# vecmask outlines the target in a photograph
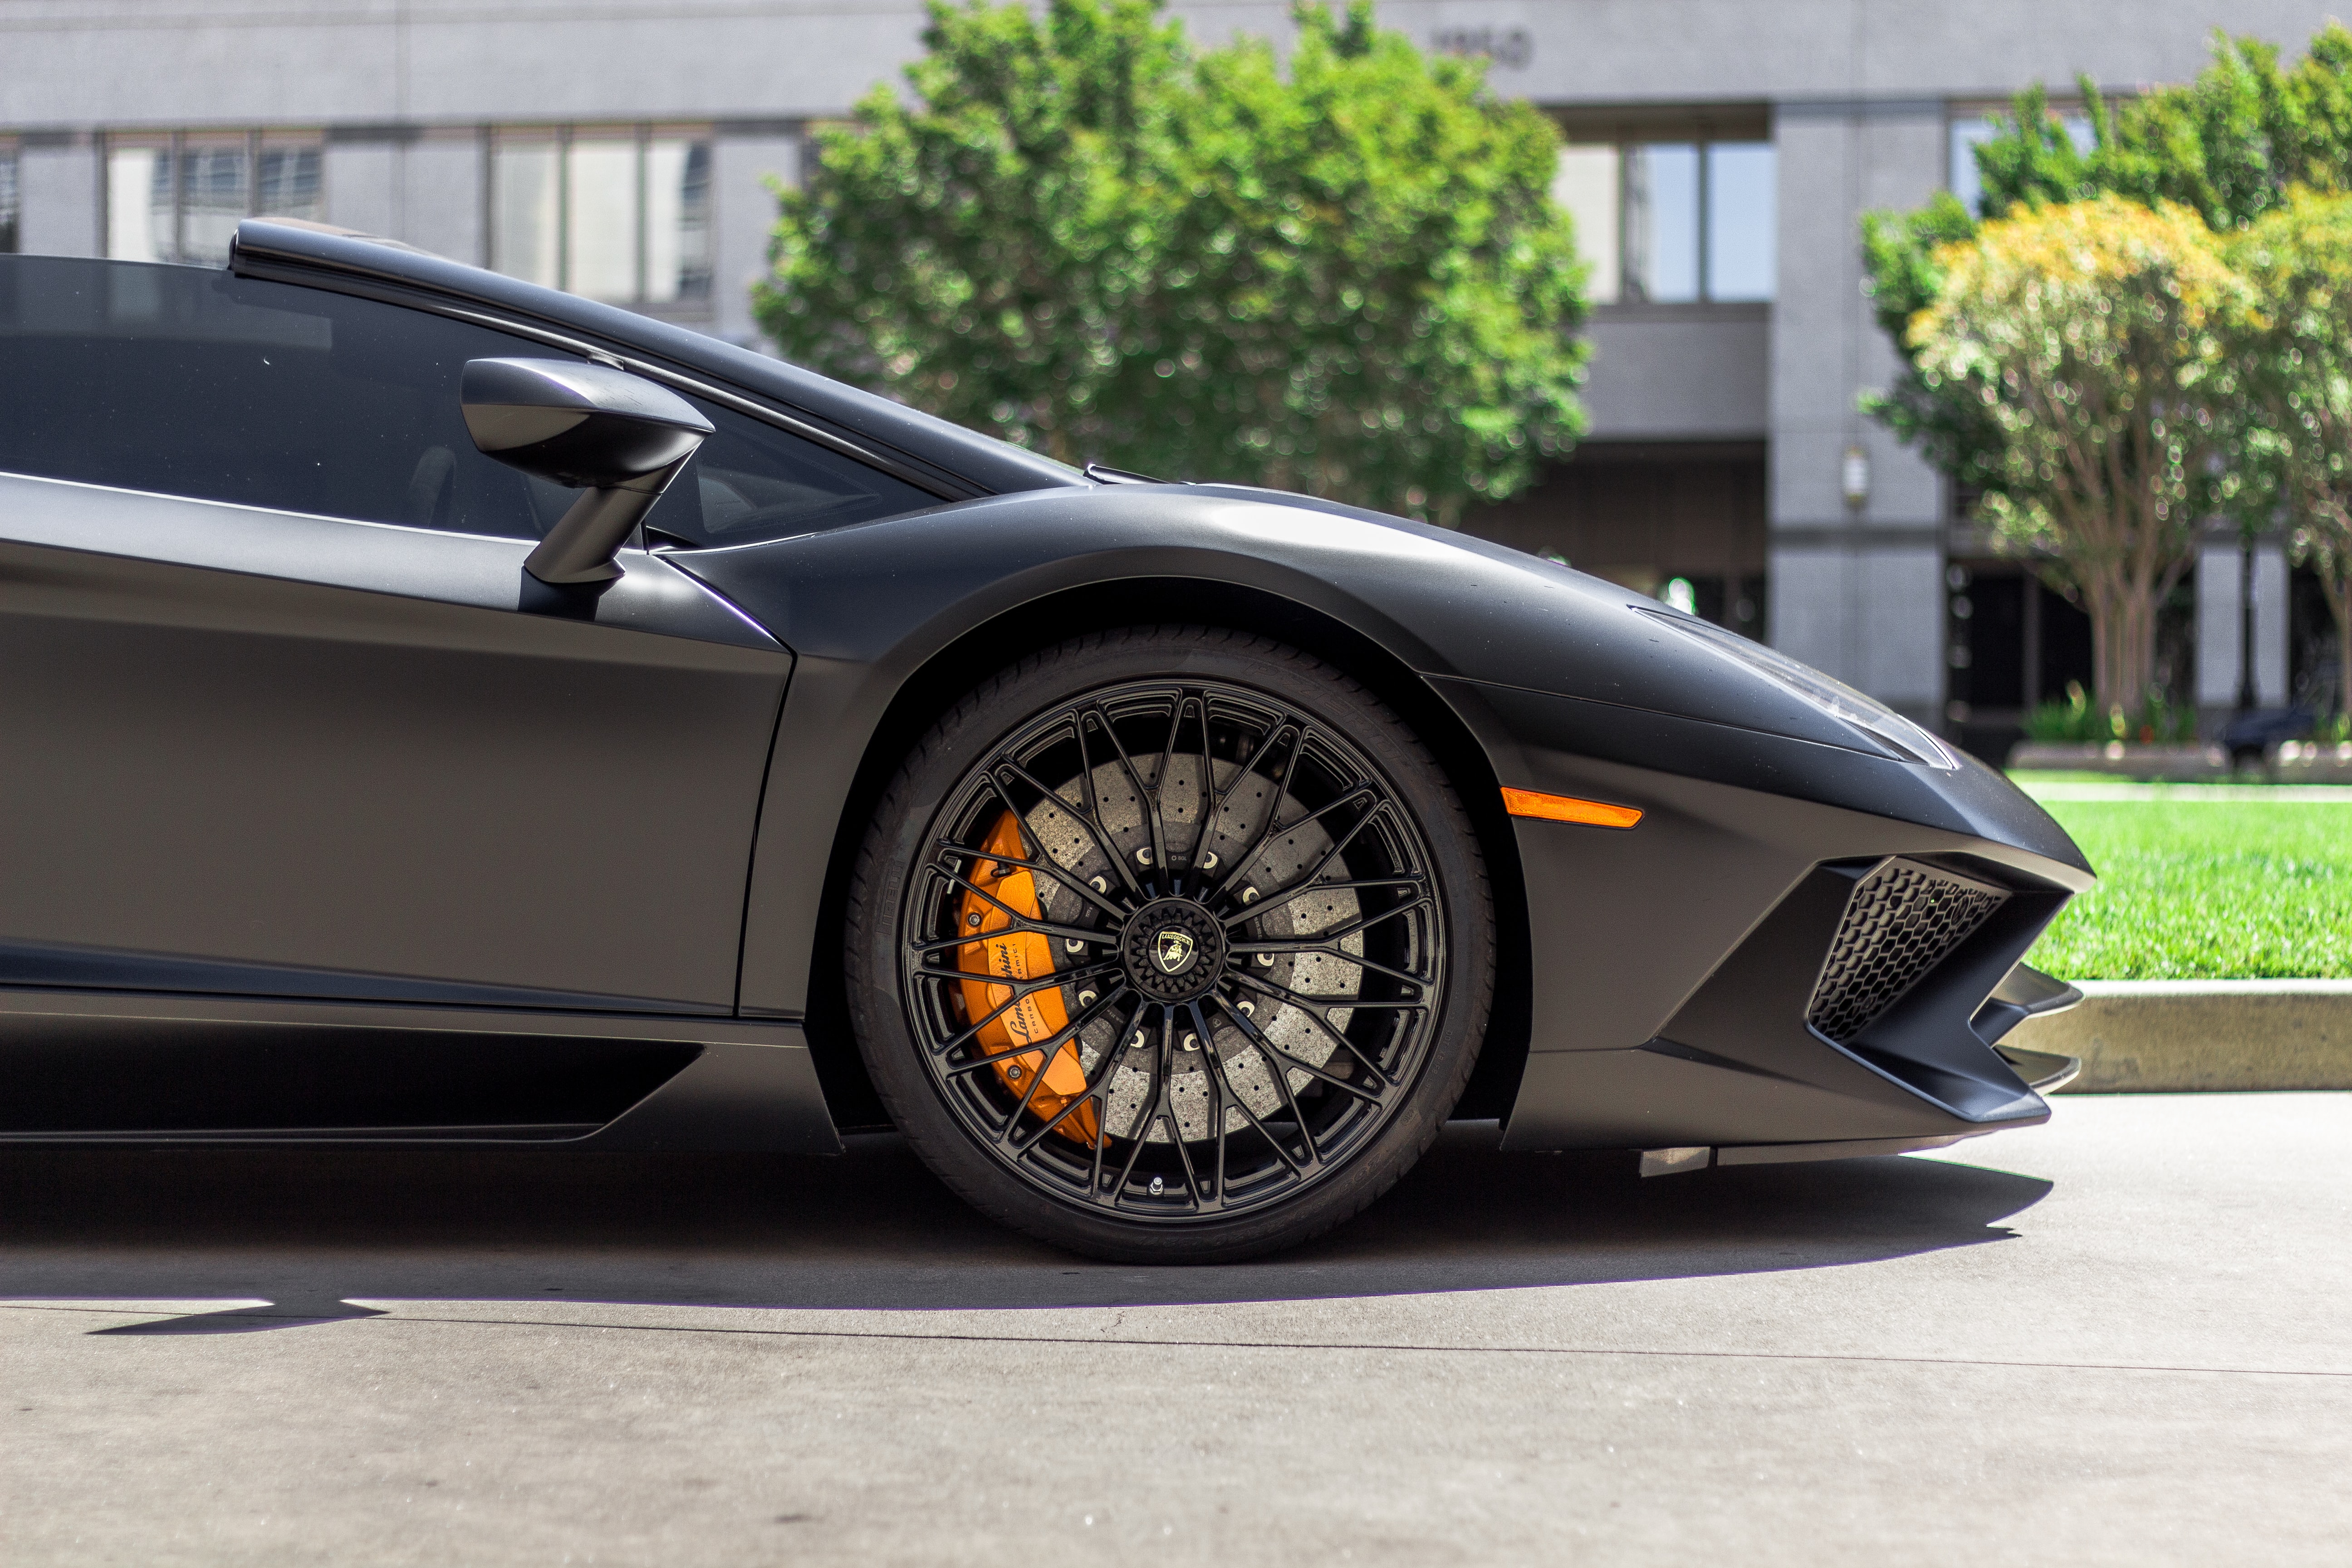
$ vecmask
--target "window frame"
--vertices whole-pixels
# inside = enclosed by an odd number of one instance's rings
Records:
[[[241,145],[244,200],[239,216],[303,217],[300,213],[266,213],[260,205],[262,155],[272,150],[310,151],[317,153],[318,178],[310,217],[322,220],[328,209],[327,137],[323,130],[272,126],[267,129],[249,127],[184,128],[152,132],[104,132],[97,137],[99,184],[98,197],[101,259],[217,267],[219,258],[190,256],[186,247],[189,210],[186,184],[186,160],[191,150]],[[115,153],[144,150],[162,153],[170,159],[172,171],[172,220],[167,243],[151,232],[154,254],[148,256],[118,255],[114,230]]]
[[[0,199],[0,254],[16,254],[22,249],[23,201],[21,142],[14,137],[0,136],[0,169],[5,169],[5,199]]]
[[[993,493],[885,452],[750,395],[647,357],[640,351],[555,330],[528,319],[504,314],[487,302],[435,294],[397,284],[269,261],[245,260],[233,268],[236,274],[416,310],[496,330],[641,375],[682,393],[709,400],[823,446],[937,496],[943,504],[982,498]]]
[[[1773,237],[1773,290],[1762,298],[1717,299],[1711,292],[1709,272],[1717,240],[1710,211],[1711,149],[1721,145],[1759,145],[1772,150],[1774,173],[1774,212],[1779,213],[1778,153],[1769,106],[1729,105],[1709,110],[1555,110],[1552,115],[1561,130],[1562,150],[1606,148],[1613,153],[1617,292],[1612,298],[1592,300],[1595,307],[1654,310],[1709,310],[1769,308],[1778,299],[1777,232]],[[1688,300],[1655,300],[1638,295],[1627,170],[1628,155],[1637,148],[1660,145],[1692,147],[1696,156],[1696,290]]]
[[[1956,99],[1946,101],[1942,187],[1959,199],[1972,219],[1979,217],[1976,203],[1983,194],[1979,176],[1975,182],[1974,200],[1963,193],[1958,174],[1962,144],[1959,136],[1963,128],[1983,124],[1990,127],[1994,121],[2009,116],[2014,106],[2011,100]],[[2087,101],[2079,98],[2051,98],[2045,106],[2074,142],[2078,151],[2087,154],[2093,144],[2093,128]],[[1969,168],[1974,174],[1973,141],[1969,146]]]
[[[719,139],[716,127],[708,123],[650,121],[490,124],[482,128],[481,252],[484,268],[538,285],[573,293],[572,218],[575,146],[625,142],[633,150],[634,165],[632,257],[633,288],[627,298],[582,293],[578,296],[666,320],[700,321],[716,319],[717,293],[711,242],[715,232],[712,168]],[[690,168],[698,147],[705,159],[699,213],[689,213],[681,201],[680,237],[698,222],[703,251],[696,288],[687,288],[683,265],[679,292],[665,300],[650,293],[652,250],[650,169],[655,143],[674,141],[687,148],[686,167]],[[552,223],[554,256],[551,279],[499,268],[502,151],[543,145],[552,155],[554,195]]]
[[[1713,200],[1716,174],[1713,152],[1719,147],[1763,147],[1772,152],[1774,178],[1773,212],[1778,213],[1777,147],[1769,137],[1700,133],[1627,136],[1612,143],[1617,155],[1617,220],[1619,294],[1611,303],[1652,308],[1736,305],[1770,306],[1778,295],[1777,234],[1769,237],[1775,249],[1771,291],[1762,295],[1724,299],[1714,294],[1714,265],[1718,236]],[[1634,225],[1628,170],[1636,150],[1663,147],[1689,148],[1693,154],[1694,291],[1688,299],[1654,300],[1636,292],[1642,286],[1634,251]]]

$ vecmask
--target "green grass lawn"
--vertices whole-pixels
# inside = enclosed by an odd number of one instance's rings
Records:
[[[2031,964],[2065,979],[2352,978],[2352,805],[2189,801],[2173,798],[2139,801],[2044,801],[2045,806],[2081,845],[2102,880],[2071,903],[2028,956]]]

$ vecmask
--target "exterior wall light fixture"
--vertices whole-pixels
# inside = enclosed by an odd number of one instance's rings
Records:
[[[1868,500],[1870,484],[1870,467],[1867,453],[1858,445],[1848,445],[1843,455],[1841,472],[1841,486],[1843,501],[1849,510],[1859,511]]]

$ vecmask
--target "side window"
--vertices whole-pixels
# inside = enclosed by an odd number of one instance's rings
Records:
[[[480,455],[463,425],[458,391],[463,363],[477,357],[572,357],[527,339],[422,311],[320,290],[183,266],[7,256],[0,268],[0,471],[330,516],[526,539],[540,538],[576,496]],[[695,399],[717,429],[650,516],[648,525],[694,546],[744,543],[845,525],[938,504],[933,495],[761,421]]]
[[[379,302],[191,268],[44,258],[7,258],[0,270],[0,470],[309,513],[520,538],[538,538],[572,498],[478,454],[464,427],[457,389],[468,358],[521,354],[566,357],[521,338]]]
[[[835,451],[739,413],[697,399],[696,405],[716,428],[646,519],[647,527],[694,545],[718,546],[748,543],[842,527],[941,504],[937,497]]]

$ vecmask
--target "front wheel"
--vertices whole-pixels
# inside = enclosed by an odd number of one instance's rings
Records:
[[[1150,627],[1079,637],[1002,671],[970,694],[917,746],[877,808],[853,880],[846,922],[851,1009],[867,1068],[903,1135],[941,1179],[985,1213],[1057,1246],[1123,1261],[1220,1261],[1296,1244],[1357,1213],[1411,1167],[1460,1096],[1485,1027],[1493,983],[1494,921],[1484,867],[1466,813],[1427,750],[1385,705],[1339,669],[1278,642],[1212,627]]]

